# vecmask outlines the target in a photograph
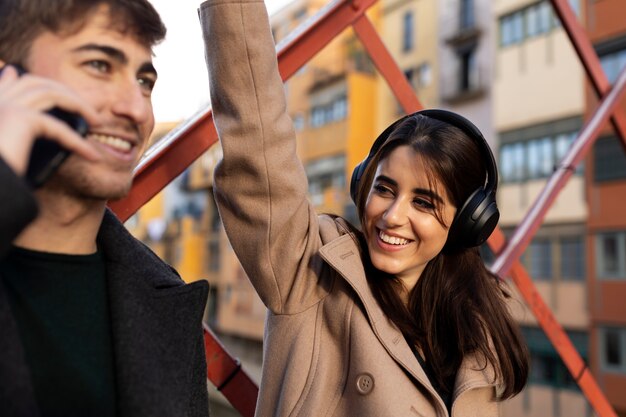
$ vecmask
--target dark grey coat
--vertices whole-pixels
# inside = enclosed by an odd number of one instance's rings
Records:
[[[201,281],[186,285],[175,271],[146,247],[131,236],[113,214],[107,210],[97,238],[98,244],[105,256],[110,303],[119,416],[208,416],[206,369],[201,322],[208,292],[208,283]],[[32,416],[39,415],[17,327],[8,304],[4,287],[0,279],[0,414],[5,417]],[[37,214],[36,201],[24,183],[0,160],[0,259],[4,256],[12,241]]]

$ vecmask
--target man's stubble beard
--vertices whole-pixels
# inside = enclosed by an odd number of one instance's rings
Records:
[[[62,195],[80,200],[91,201],[100,201],[117,200],[126,196],[129,192],[132,185],[132,175],[125,172],[117,172],[109,173],[102,167],[94,167],[87,161],[70,156],[50,178],[45,185],[46,189]]]

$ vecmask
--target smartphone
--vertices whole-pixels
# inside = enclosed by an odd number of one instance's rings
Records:
[[[71,152],[61,146],[55,141],[42,137],[37,137],[33,145],[25,177],[27,182],[31,187],[36,188],[41,187],[45,182],[65,160],[69,156]],[[85,119],[77,113],[69,112],[57,107],[55,107],[45,112],[63,121],[76,131],[80,136],[85,137],[88,131],[89,127]],[[26,73],[25,69],[18,65],[10,64],[16,68],[20,76]]]

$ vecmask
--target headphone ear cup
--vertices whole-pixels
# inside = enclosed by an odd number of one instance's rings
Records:
[[[497,225],[499,218],[499,211],[495,199],[494,194],[486,192],[483,188],[479,188],[468,198],[456,215],[449,232],[448,242],[454,246],[467,248],[472,247],[479,246],[487,240]]]
[[[352,173],[350,184],[350,195],[353,202],[357,205],[357,198],[356,200],[358,189],[358,184],[369,161],[369,158],[367,158],[357,165],[354,169]]]

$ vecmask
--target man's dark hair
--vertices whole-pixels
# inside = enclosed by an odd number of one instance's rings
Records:
[[[151,48],[165,38],[166,29],[158,13],[148,0],[0,0],[0,59],[8,63],[23,63],[29,53],[33,40],[43,32],[48,31],[58,34],[71,34],[80,30],[92,14],[98,11],[100,6],[108,7],[112,27],[121,32],[131,34],[135,39],[146,47]]]

